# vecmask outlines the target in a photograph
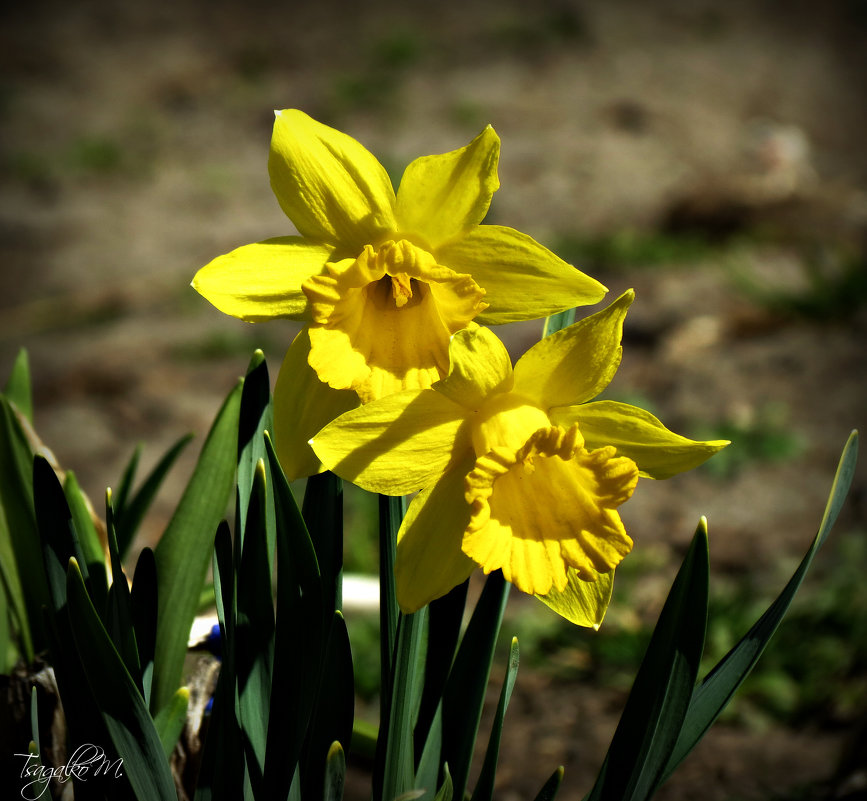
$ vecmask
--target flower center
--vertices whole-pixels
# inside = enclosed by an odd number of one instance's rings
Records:
[[[311,277],[304,282],[303,289],[310,302],[313,321],[310,329],[311,349],[308,361],[323,382],[336,389],[354,389],[363,403],[403,389],[428,387],[448,372],[448,337],[469,324],[487,305],[482,300],[484,292],[469,275],[460,274],[438,264],[432,254],[405,239],[382,242],[377,249],[368,244],[358,257],[327,264],[325,273]]]

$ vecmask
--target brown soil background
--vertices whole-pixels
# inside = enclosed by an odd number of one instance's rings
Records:
[[[294,329],[285,323],[252,326],[221,316],[187,286],[197,268],[235,246],[292,232],[269,189],[266,163],[273,108],[297,107],[354,135],[397,172],[415,156],[459,147],[490,122],[502,137],[501,181],[490,219],[525,231],[548,243],[677,225],[718,235],[747,228],[775,232],[717,257],[703,254],[673,265],[635,265],[594,273],[616,294],[635,286],[617,392],[646,399],[671,427],[689,435],[723,420],[747,423],[773,413],[802,445],[798,456],[781,463],[750,462],[725,482],[700,471],[662,483],[644,482],[624,510],[627,527],[656,566],[630,593],[645,600],[639,615],[653,620],[700,514],[710,520],[712,565],[716,574],[750,575],[776,592],[815,532],[840,450],[851,428],[865,429],[865,307],[813,321],[777,314],[737,287],[736,274],[782,290],[807,287],[807,254],[830,246],[864,255],[867,226],[867,72],[867,6],[862,2],[611,3],[480,1],[456,3],[247,3],[183,0],[164,5],[40,1],[2,12],[0,102],[0,372],[6,374],[19,347],[28,347],[34,373],[37,430],[94,499],[117,480],[135,441],[145,441],[144,469],[189,429],[202,435],[254,347],[263,347],[275,374]],[[597,771],[624,700],[621,694],[528,671],[521,674],[507,720],[498,798],[530,798],[558,763],[566,766],[563,801],[581,798]],[[659,795],[660,799],[786,798],[829,777],[856,720],[832,730],[812,726],[756,731],[725,725],[714,730]],[[143,537],[153,540],[165,524],[194,457],[192,448],[157,503]],[[865,532],[863,469],[839,527]],[[539,334],[536,322],[505,333],[517,354]]]

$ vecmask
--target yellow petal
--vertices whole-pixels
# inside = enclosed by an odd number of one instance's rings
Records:
[[[567,569],[575,569],[580,577],[592,578],[615,567],[633,546],[615,509],[630,497],[638,478],[638,469],[629,459],[615,457],[613,447],[589,452],[583,448],[577,426],[568,431],[555,427],[537,431],[518,452],[500,447],[477,459],[473,470],[466,476],[466,500],[473,506],[473,514],[462,544],[463,551],[487,572],[501,568],[505,578],[527,594],[548,595],[553,588],[561,592],[567,587]]]
[[[315,373],[308,365],[309,340],[306,329],[298,334],[286,354],[278,375],[274,392],[274,441],[277,454],[288,480],[316,474],[324,469],[308,443],[309,439],[330,421],[358,405],[358,399],[354,392],[336,391],[319,381]]]
[[[344,414],[328,425],[313,438],[312,447],[327,468],[369,491],[395,495],[408,494],[436,481],[452,461],[469,450],[469,435],[463,423],[465,410],[432,390],[409,390],[390,395]]]
[[[622,327],[626,312],[635,295],[630,289],[608,307],[538,342],[521,357],[515,366],[515,378],[514,391],[531,399],[543,408],[581,403],[594,397],[611,382],[620,363],[622,350],[621,345]]]
[[[301,288],[302,281],[324,269],[325,263],[331,258],[332,247],[311,243],[300,237],[280,237],[241,247],[215,259],[198,271],[191,285],[220,311],[249,322],[256,322],[276,318],[305,319],[309,318],[308,301]]]
[[[490,307],[478,317],[478,322],[491,325],[542,317],[577,306],[598,303],[607,291],[604,286],[567,263],[530,237],[513,229],[495,225],[479,225],[464,236],[435,249],[435,255],[439,262],[457,271],[471,274],[480,286],[487,290]]]
[[[435,247],[480,223],[487,213],[493,194],[500,185],[496,174],[501,140],[489,125],[466,147],[443,154],[421,157],[412,162],[405,170],[397,192],[395,214],[400,230],[420,235],[431,246]]]
[[[726,440],[706,441],[693,441],[668,430],[655,416],[637,407],[613,401],[599,401],[578,406],[557,408],[551,411],[552,422],[566,427],[577,422],[589,449],[609,445],[615,447],[619,455],[626,456],[637,464],[642,475],[657,479],[664,479],[697,466],[730,443]]]
[[[420,492],[411,503],[399,532],[395,566],[397,597],[401,609],[406,613],[412,613],[445,594],[468,578],[477,566],[461,551],[461,538],[470,518],[470,508],[463,498],[463,477],[473,464],[471,458],[458,463],[433,486]]]
[[[458,274],[436,263],[430,254],[405,240],[385,242],[377,251],[367,245],[358,258],[327,265],[326,273],[311,277],[303,287],[312,305],[311,352],[309,361],[321,379],[334,388],[355,390],[364,403],[400,390],[427,388],[448,372],[448,345],[451,334],[469,324],[485,305],[482,299],[484,293],[469,276]]]
[[[290,109],[276,112],[269,159],[271,185],[281,207],[302,235],[313,240],[343,245],[347,250],[345,256],[359,252],[364,244],[378,240],[385,233],[394,229],[394,192],[386,171],[374,156],[353,138],[314,120],[299,110]]]
[[[496,335],[488,329],[475,327],[459,331],[453,335],[449,348],[449,375],[432,386],[435,390],[470,409],[477,409],[489,395],[508,391],[512,385],[512,366],[508,351]]]
[[[584,580],[578,577],[577,570],[567,569],[567,586],[561,592],[554,588],[546,595],[536,595],[538,599],[575,625],[599,629],[611,599],[615,570],[599,574],[595,580]]]

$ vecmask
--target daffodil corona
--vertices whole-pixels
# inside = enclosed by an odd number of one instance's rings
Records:
[[[520,590],[535,595],[576,624],[598,626],[610,597],[613,570],[633,546],[616,509],[631,497],[640,475],[661,479],[696,466],[728,443],[724,441],[696,442],[673,433],[651,414],[629,404],[591,400],[610,383],[620,362],[622,323],[633,296],[631,290],[606,309],[537,343],[512,367],[508,352],[488,328],[463,329],[451,338],[449,374],[429,389],[403,391],[348,412],[324,428],[311,444],[326,467],[367,489],[392,494],[417,492],[399,533],[396,566],[398,599],[404,611],[414,611],[452,589],[480,565],[486,573],[498,569]]]
[[[508,227],[481,224],[498,185],[499,138],[490,125],[463,149],[416,159],[406,168],[396,194],[383,166],[358,142],[294,109],[276,112],[269,163],[272,188],[282,208],[300,233],[244,246],[214,260],[197,272],[192,285],[221,311],[250,322],[284,317],[309,323],[288,350],[275,390],[275,436],[280,459],[290,479],[322,469],[306,444],[309,437],[342,411],[401,390],[428,388],[448,373],[450,336],[467,327],[541,317],[570,307],[599,302],[606,288],[566,263],[531,238]]]

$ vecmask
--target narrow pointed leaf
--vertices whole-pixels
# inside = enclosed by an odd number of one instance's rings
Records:
[[[683,722],[695,682],[703,648],[707,617],[709,567],[706,522],[702,520],[668,595],[627,701],[598,780],[589,797],[595,801],[637,801],[650,798],[658,786]]]
[[[148,475],[140,487],[131,498],[124,499],[124,504],[116,514],[115,522],[119,551],[122,557],[127,554],[137,532],[167,474],[181,453],[194,437],[191,433],[178,440],[166,453]]]
[[[120,519],[125,513],[137,472],[143,448],[143,443],[137,443],[130,458],[125,467],[115,493],[114,505],[116,518]]]
[[[132,604],[129,585],[121,563],[115,532],[111,502],[111,490],[106,491],[106,524],[113,579],[109,589],[106,627],[115,646],[140,692],[144,695],[140,663],[133,622]]]
[[[453,801],[454,789],[447,762],[443,766],[443,783],[439,791],[438,791],[434,801]]]
[[[331,618],[334,610],[339,610],[342,606],[341,589],[343,542],[343,493],[342,480],[329,471],[308,478],[302,506],[302,514],[316,552],[323,588],[323,605],[327,625],[331,626]]]
[[[387,726],[380,728],[380,737],[377,746],[377,761],[381,768],[381,777],[374,775],[374,796],[384,798],[397,798],[413,789],[415,776],[414,761],[413,729],[421,697],[421,684],[423,680],[423,651],[427,612],[424,607],[415,614],[400,614],[392,667],[390,701],[385,707]]]
[[[154,719],[154,725],[161,743],[166,760],[170,759],[185,724],[190,695],[187,687],[181,687],[174,695],[170,703],[164,706]]]
[[[113,646],[87,594],[83,579],[74,559],[69,564],[67,591],[72,632],[90,686],[116,752],[123,760],[122,769],[137,797],[163,801],[176,801],[177,797],[173,778],[158,735],[143,699],[127,671],[122,659]]]
[[[564,311],[553,314],[546,318],[543,328],[542,338],[546,337],[559,331],[574,323],[576,318],[576,309],[572,308]]]
[[[87,576],[86,585],[97,609],[105,609],[108,592],[108,584],[105,552],[95,524],[93,510],[83,493],[73,472],[67,470],[63,483],[63,491],[69,507],[85,566],[83,573]]]
[[[494,792],[494,785],[505,713],[509,703],[517,676],[519,661],[518,639],[513,637],[510,647],[509,660],[495,715],[483,765],[472,797],[473,801],[492,801]]]
[[[347,630],[342,614],[338,610],[333,615],[317,698],[300,770],[302,798],[320,798],[323,791],[325,762],[330,745],[335,741],[350,743],[354,713],[354,686],[352,658]]]
[[[322,587],[316,555],[304,522],[276,456],[270,438],[266,436],[265,441],[275,500],[277,562],[277,599],[274,662],[266,752],[264,785],[267,798],[277,801],[287,798],[293,773],[288,768],[298,763],[316,697],[315,689],[320,679],[326,632],[323,625]]]
[[[380,587],[380,625],[381,693],[386,694],[390,693],[389,677],[391,673],[391,662],[394,652],[399,611],[396,595],[394,568],[398,531],[406,509],[404,498],[379,495],[379,565]]]
[[[494,652],[508,595],[509,587],[499,570],[489,575],[459,648],[443,697],[443,742],[442,759],[451,766],[454,794],[459,799],[463,798],[466,786]]]
[[[416,764],[420,761],[423,751],[427,749],[429,736],[441,737],[441,720],[438,726],[438,733],[433,733],[432,726],[436,715],[441,713],[441,701],[460,636],[469,582],[465,581],[440,598],[436,599],[428,605],[428,640],[423,691],[415,732]]]
[[[156,565],[152,549],[144,547],[139,556],[136,565],[131,592],[131,609],[142,678],[142,689],[145,700],[149,705],[152,686],[153,664],[156,645],[156,633],[158,609],[158,593]]]
[[[3,390],[3,394],[32,425],[33,422],[33,408],[30,371],[28,353],[23,347],[19,352],[14,363],[6,384]]]
[[[237,579],[237,605],[235,659],[239,716],[247,750],[247,763],[254,792],[260,796],[264,771],[273,663],[275,625],[271,586],[270,563],[267,552],[266,531],[266,484],[264,464],[260,461],[256,470],[248,509],[246,529]]]
[[[156,711],[170,701],[180,683],[189,634],[210,560],[217,525],[223,517],[232,493],[235,470],[237,424],[241,390],[240,382],[227,397],[211,429],[189,483],[165,532],[154,550],[160,592],[157,643],[155,655],[151,707]]]
[[[50,603],[48,587],[42,565],[42,557],[33,504],[33,453],[19,418],[5,396],[0,396],[0,496],[15,563],[19,586],[27,589],[22,594],[32,649],[37,652],[45,647],[41,608]]]
[[[334,742],[329,749],[326,760],[326,771],[324,792],[323,797],[324,801],[342,801],[345,783],[346,765],[345,754],[340,742]]]
[[[556,796],[562,782],[564,774],[564,768],[560,765],[549,778],[540,790],[534,801],[552,801]]]
[[[720,661],[695,689],[679,738],[665,770],[665,775],[669,776],[703,736],[717,718],[758,660],[786,613],[816,553],[827,537],[836,520],[853,479],[857,456],[858,433],[853,431],[844,447],[820,526],[805,556],[789,582],[769,608],[749,631]]]
[[[2,506],[0,502],[0,599],[6,603],[4,619],[0,624],[6,626],[4,631],[11,640],[13,627],[17,633],[20,654],[28,663],[32,663],[34,655],[24,594],[19,577],[11,536]],[[9,674],[18,658],[10,654],[8,658],[12,664],[6,664],[5,658],[0,659],[0,673]],[[6,657],[9,652],[3,650],[2,655]]]

